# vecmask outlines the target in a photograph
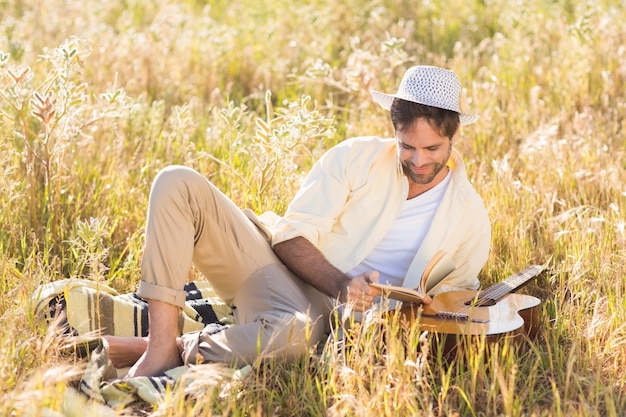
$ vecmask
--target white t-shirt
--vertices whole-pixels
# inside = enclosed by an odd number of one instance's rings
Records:
[[[379,271],[379,283],[401,286],[410,264],[428,232],[429,227],[451,179],[450,171],[443,181],[428,191],[404,202],[397,219],[388,233],[374,249],[359,265],[347,272],[349,276],[354,277],[368,271]]]

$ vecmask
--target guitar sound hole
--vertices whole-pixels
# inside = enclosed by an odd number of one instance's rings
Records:
[[[466,301],[465,304],[466,306],[473,305],[479,307],[488,307],[492,306],[496,304],[496,300],[489,298],[481,298],[477,299],[471,299]]]

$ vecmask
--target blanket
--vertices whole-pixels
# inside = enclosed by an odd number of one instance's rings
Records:
[[[114,289],[102,283],[81,279],[63,279],[40,286],[33,295],[34,313],[52,318],[64,312],[68,333],[75,335],[84,335],[96,333],[108,335],[127,336],[147,336],[149,326],[147,303],[134,293],[120,294]],[[235,324],[231,308],[217,297],[207,281],[193,281],[186,284],[186,303],[179,316],[179,333],[185,333],[200,330],[209,325],[215,324],[225,326]]]
[[[41,285],[32,296],[32,309],[37,315],[60,325],[69,340],[74,340],[72,349],[77,355],[86,357],[88,362],[78,388],[86,396],[113,407],[124,406],[141,401],[154,405],[186,375],[191,368],[184,366],[175,368],[155,377],[140,377],[121,379],[127,370],[116,370],[109,359],[106,343],[97,335],[138,336],[147,336],[149,322],[146,302],[134,293],[122,294],[102,283],[81,279],[64,279]],[[192,281],[185,286],[186,302],[180,314],[178,327],[181,334],[212,327],[211,331],[220,331],[235,323],[231,308],[215,295],[207,281]],[[232,371],[236,375],[241,375],[247,372],[246,368]]]
[[[78,388],[86,396],[116,409],[131,406],[142,408],[141,404],[147,404],[153,407],[169,392],[176,388],[184,389],[186,395],[192,396],[196,395],[201,396],[207,389],[206,384],[217,384],[224,377],[228,377],[231,384],[240,382],[252,368],[249,366],[239,369],[228,368],[225,364],[214,364],[196,365],[192,367],[181,366],[168,370],[162,375],[151,377],[138,377],[123,379],[117,377],[117,372],[109,359],[106,344],[101,343],[91,352],[88,363]],[[204,386],[199,388],[196,379],[200,379]]]

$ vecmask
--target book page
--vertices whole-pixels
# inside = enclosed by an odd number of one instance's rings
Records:
[[[421,283],[423,287],[422,291],[425,294],[431,291],[435,286],[456,269],[455,265],[452,261],[451,257],[446,254],[442,249],[436,253],[427,266],[422,276]]]
[[[454,264],[451,259],[444,250],[439,250],[431,259],[426,266],[422,275],[420,282],[420,286],[414,289],[378,283],[371,283],[370,286],[381,290],[385,296],[399,301],[415,303],[422,303],[424,298],[430,290],[434,287],[453,271],[456,269]]]
[[[369,285],[374,288],[379,288],[382,292],[383,296],[400,301],[414,303],[422,303],[424,297],[419,291],[407,288],[390,285],[386,284],[376,283],[370,283]]]

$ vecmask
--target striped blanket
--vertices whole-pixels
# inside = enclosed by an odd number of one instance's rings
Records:
[[[113,368],[104,344],[99,344],[91,353],[90,357],[79,386],[79,391],[89,398],[116,409],[125,408],[145,409],[145,403],[152,409],[164,398],[166,394],[174,389],[183,389],[186,396],[194,397],[195,395],[202,396],[207,390],[204,385],[218,384],[223,378],[227,378],[231,382],[242,381],[252,368],[248,366],[241,369],[230,368],[223,364],[208,364],[196,365],[192,367],[180,366],[167,371],[162,375],[151,377],[138,377],[123,379],[117,378],[117,370]],[[202,384],[195,383],[198,378]]]
[[[56,325],[61,319],[61,327],[70,339],[83,336],[92,337],[91,343],[79,345],[87,350],[88,363],[78,388],[86,396],[115,408],[140,402],[154,405],[165,395],[166,391],[187,378],[182,378],[190,368],[183,366],[173,369],[160,376],[119,379],[124,375],[126,370],[116,370],[109,359],[106,344],[97,338],[93,339],[94,335],[146,336],[148,332],[148,318],[147,303],[135,294],[120,294],[114,289],[104,284],[82,279],[65,279],[41,285],[32,296],[32,308],[36,314],[49,320],[55,319]],[[178,327],[181,334],[209,327],[216,332],[234,324],[234,320],[231,308],[215,295],[207,281],[193,281],[184,286],[187,294],[185,305],[180,314]],[[235,376],[248,370],[243,369],[235,371]]]
[[[104,284],[82,279],[64,279],[40,286],[33,296],[34,308],[35,313],[55,317],[60,312],[65,312],[68,332],[75,335],[101,334],[123,336],[146,336],[148,331],[148,316],[147,303],[134,293],[120,294],[114,289]],[[180,314],[179,321],[179,330],[181,334],[202,329],[208,325],[230,325],[234,323],[231,308],[216,296],[208,282],[202,281],[193,281],[184,286],[187,294],[185,305]]]

